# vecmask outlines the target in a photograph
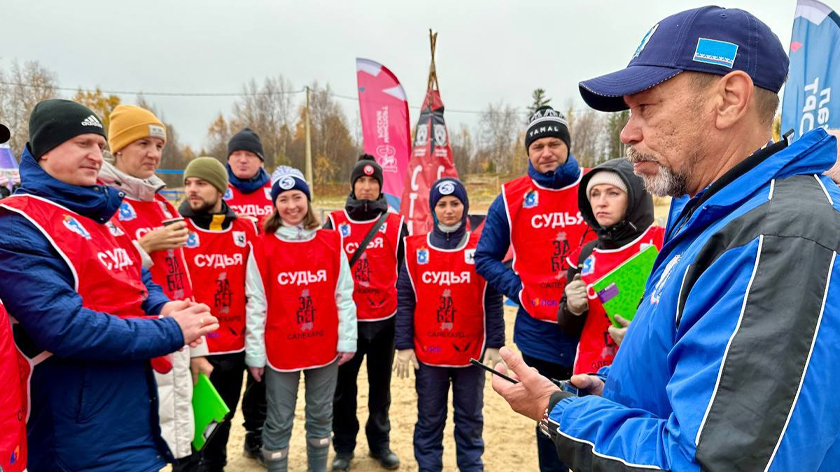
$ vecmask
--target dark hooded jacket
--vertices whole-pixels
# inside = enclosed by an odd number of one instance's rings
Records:
[[[578,259],[573,262],[567,272],[567,280],[572,280],[580,271],[581,264],[596,249],[612,249],[619,248],[637,239],[650,227],[654,220],[654,208],[652,196],[645,190],[642,179],[634,174],[632,165],[626,158],[619,158],[604,162],[582,177],[579,189],[578,202],[581,214],[588,225],[595,230],[598,237],[581,248]],[[595,217],[586,192],[587,185],[594,175],[603,171],[613,171],[619,175],[628,189],[628,204],[623,220],[607,228],[599,225]],[[569,334],[579,336],[585,323],[587,313],[577,316],[570,313],[566,307],[566,299],[564,294],[558,312],[558,323]]]

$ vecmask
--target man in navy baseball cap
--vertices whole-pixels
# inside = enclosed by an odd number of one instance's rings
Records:
[[[772,124],[789,63],[779,39],[758,18],[742,10],[705,7],[674,14],[653,26],[643,38],[626,68],[579,84],[582,96],[591,107],[604,111],[631,110],[630,118],[620,135],[629,159],[651,193],[673,196],[664,245],[658,255],[631,324],[612,365],[598,370],[597,375],[572,375],[570,386],[559,386],[530,367],[521,356],[503,347],[500,371],[512,370],[519,380],[517,385],[495,376],[492,385],[516,411],[537,421],[542,432],[553,440],[559,458],[574,471],[614,470],[619,471],[834,471],[840,463],[840,442],[836,420],[824,412],[838,410],[840,323],[839,265],[840,190],[824,174],[836,161],[836,139],[821,128],[808,132],[794,142],[772,142]],[[593,264],[610,264],[601,255]]]
[[[612,73],[581,82],[579,86],[581,95],[588,105],[596,110],[610,112],[625,110],[629,107],[622,98],[651,88],[672,78],[685,71],[713,74],[722,76],[736,70],[745,71],[755,85],[777,94],[787,77],[789,60],[777,36],[760,20],[744,10],[708,6],[678,13],[667,18],[656,24],[645,34],[626,68]]]

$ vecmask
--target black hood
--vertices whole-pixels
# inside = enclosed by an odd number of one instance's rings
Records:
[[[644,189],[643,180],[634,174],[632,164],[625,158],[616,158],[601,164],[582,177],[579,188],[578,201],[580,210],[584,219],[596,232],[600,241],[608,247],[620,247],[639,237],[654,222],[654,208],[652,196]],[[593,175],[604,170],[612,171],[618,174],[624,182],[628,190],[628,206],[623,220],[616,224],[605,228],[600,226],[597,222],[586,194],[586,188]]]

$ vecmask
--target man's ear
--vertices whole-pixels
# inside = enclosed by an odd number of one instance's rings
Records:
[[[716,96],[714,111],[716,115],[716,127],[721,130],[730,128],[734,125],[742,120],[750,109],[754,90],[754,85],[752,79],[744,72],[739,70],[731,72],[720,79],[717,84],[714,92]]]

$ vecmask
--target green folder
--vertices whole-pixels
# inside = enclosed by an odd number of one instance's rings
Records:
[[[215,432],[218,426],[224,422],[230,413],[229,409],[209,379],[205,374],[200,373],[197,384],[194,386],[192,404],[194,413],[195,427],[195,434],[192,444],[197,451],[200,451]]]
[[[658,253],[656,246],[651,245],[630,258],[593,284],[593,289],[601,302],[608,317],[614,326],[622,327],[615,319],[616,313],[628,321],[633,320],[637,308],[644,294],[644,289]]]

